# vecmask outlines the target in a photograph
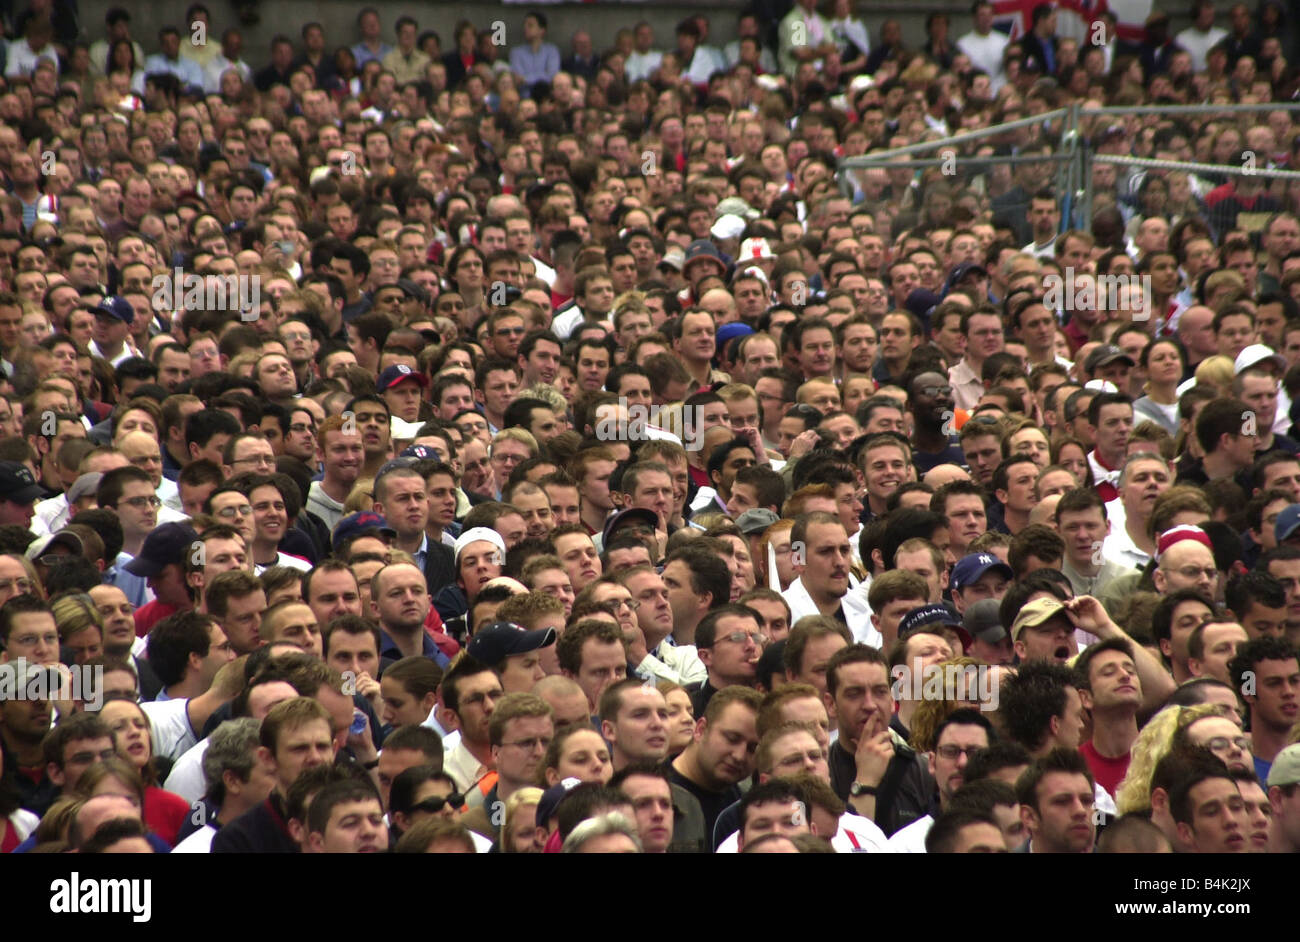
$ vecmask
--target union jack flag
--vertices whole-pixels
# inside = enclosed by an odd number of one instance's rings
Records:
[[[1014,41],[1032,30],[1032,14],[1034,9],[1047,0],[993,0],[994,12],[994,27],[1008,34],[1009,38]],[[1056,0],[1054,4],[1058,10],[1073,12],[1084,24],[1090,24],[1108,9],[1108,0]],[[1058,22],[1058,35],[1066,35],[1060,28]]]

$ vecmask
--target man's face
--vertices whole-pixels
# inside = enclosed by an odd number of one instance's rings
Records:
[[[1039,849],[1054,852],[1081,853],[1091,850],[1095,837],[1093,819],[1094,789],[1085,776],[1077,773],[1051,772],[1043,777],[1037,786],[1037,808],[1022,804],[1022,815]]]
[[[279,642],[285,642],[296,645],[305,652],[319,658],[323,657],[323,640],[318,621],[310,607],[304,603],[294,603],[283,607],[274,616],[274,631],[267,630],[265,633]]]
[[[952,723],[944,729],[929,760],[931,773],[938,784],[942,801],[947,802],[964,782],[964,773],[968,760],[974,751],[987,748],[989,744],[987,732],[980,725]]]
[[[9,637],[4,653],[4,661],[24,659],[43,665],[52,665],[59,662],[59,638],[53,615],[46,612],[24,612],[14,614],[11,619]]]
[[[1282,638],[1286,625],[1283,619],[1284,609],[1263,611],[1276,613],[1279,617],[1266,623],[1267,627],[1256,626],[1257,634],[1250,635],[1247,629],[1233,622],[1207,625],[1202,633],[1203,655],[1197,665],[1197,676],[1209,676],[1231,685],[1228,663],[1235,655],[1239,646],[1252,638],[1270,634]]]
[[[1157,590],[1166,594],[1184,588],[1194,588],[1208,597],[1214,597],[1219,575],[1210,548],[1194,540],[1183,540],[1167,550],[1161,559],[1155,576]]]
[[[741,703],[733,703],[723,710],[711,725],[702,718],[697,725],[696,732],[699,764],[710,785],[718,789],[737,783],[752,773],[754,757],[758,742],[756,727],[757,716],[752,709]]]
[[[281,728],[272,759],[278,787],[283,795],[293,783],[306,770],[331,763],[334,759],[333,738],[329,722],[323,719],[308,721],[300,726],[291,728]]]
[[[1092,660],[1089,668],[1091,691],[1089,695],[1089,707],[1094,710],[1121,707],[1132,707],[1135,711],[1142,701],[1141,685],[1134,662],[1128,655],[1120,651],[1103,651]]]
[[[112,736],[89,739],[75,739],[64,744],[62,768],[60,769],[62,794],[67,795],[75,794],[78,783],[83,775],[94,765],[117,756]]]
[[[616,757],[621,755],[625,760],[661,762],[666,756],[669,748],[668,726],[669,710],[663,694],[653,687],[641,687],[622,691],[620,705],[615,721],[605,721],[603,732],[614,748]]]
[[[1098,556],[1098,551],[1110,529],[1101,509],[1093,506],[1085,510],[1075,511],[1068,511],[1059,515],[1058,530],[1065,541],[1067,555],[1076,566],[1080,565],[1091,568]]]
[[[1074,636],[1072,624],[1065,617],[1056,617],[1036,627],[1023,629],[1018,640],[1014,643],[1015,649],[1021,660],[1042,659],[1064,663],[1077,652],[1077,644]]]
[[[1179,836],[1199,853],[1240,853],[1249,852],[1247,808],[1236,782],[1229,778],[1216,776],[1205,780],[1190,789],[1188,802],[1192,820],[1188,822],[1178,822]]]
[[[599,703],[600,697],[608,686],[626,677],[627,659],[622,643],[603,641],[597,638],[590,638],[583,644],[579,671],[574,678],[586,693],[590,709],[594,713]]]
[[[471,743],[486,745],[489,740],[488,722],[496,704],[504,695],[504,691],[495,673],[486,671],[457,680],[457,689],[459,701],[457,714],[462,734]]]
[[[334,618],[345,614],[362,615],[360,597],[355,576],[348,570],[323,570],[312,575],[307,602],[315,614],[319,624],[327,624]]]
[[[556,540],[556,552],[563,564],[575,591],[580,591],[602,574],[602,568],[599,556],[590,538],[580,533],[565,535]]]
[[[374,636],[369,633],[353,634],[338,629],[331,635],[328,661],[329,665],[341,673],[351,672],[355,677],[365,672],[374,678],[378,672],[379,660]]]
[[[1260,660],[1256,666],[1256,692],[1253,698],[1246,697],[1251,707],[1252,722],[1271,729],[1289,729],[1295,722],[1300,710],[1300,665],[1295,658],[1285,660]]]
[[[829,708],[835,711],[841,737],[855,749],[864,737],[869,739],[887,729],[893,706],[887,667],[883,664],[864,662],[842,664],[838,671],[838,687],[832,699],[828,689],[826,696]]]
[[[796,561],[796,568],[805,587],[817,597],[842,598],[848,591],[848,571],[851,564],[851,548],[847,534],[841,523],[817,523],[808,527],[807,538],[802,566]]]
[[[895,445],[881,445],[864,452],[863,461],[867,492],[873,504],[883,504],[907,478],[908,460],[902,447]]]
[[[537,780],[547,749],[554,735],[554,724],[550,716],[532,717],[513,718],[505,724],[501,744],[492,748],[498,772],[504,780],[517,787]]]
[[[633,775],[626,778],[620,788],[632,803],[635,812],[638,832],[646,853],[664,853],[672,840],[674,820],[671,789],[667,780],[655,775]]]
[[[987,530],[987,516],[983,502],[976,494],[951,495],[946,502],[946,514],[948,518],[951,543],[954,553],[962,554],[970,542],[982,535]]]

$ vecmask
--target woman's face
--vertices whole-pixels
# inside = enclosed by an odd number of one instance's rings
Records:
[[[550,784],[557,784],[565,778],[574,777],[583,782],[608,783],[613,773],[609,751],[602,737],[593,730],[582,730],[568,737],[563,746],[556,767],[547,770],[547,777]]]
[[[1060,450],[1057,463],[1074,473],[1077,479],[1081,481],[1086,480],[1087,462],[1086,455],[1077,445],[1068,445]]]
[[[1163,384],[1177,383],[1183,372],[1182,364],[1177,349],[1170,344],[1161,342],[1155,345],[1151,350],[1148,357],[1148,375],[1151,381]]]
[[[135,704],[128,701],[109,701],[102,710],[100,716],[113,733],[118,753],[138,768],[144,766],[151,757],[151,743],[148,723],[141,709]]]
[[[685,690],[678,689],[670,692],[666,697],[669,713],[668,719],[670,750],[670,754],[675,754],[685,749],[693,740],[695,723],[691,699]]]

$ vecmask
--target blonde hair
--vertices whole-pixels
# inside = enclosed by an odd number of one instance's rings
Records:
[[[373,493],[374,479],[370,477],[361,477],[355,482],[344,503],[345,514],[349,514],[371,510],[373,506]]]
[[[1229,357],[1222,355],[1214,355],[1204,360],[1195,370],[1196,385],[1200,387],[1209,387],[1217,390],[1220,396],[1226,397],[1232,395],[1232,387],[1235,374],[1234,361]]]
[[[1151,782],[1156,765],[1172,750],[1174,735],[1178,729],[1206,716],[1219,715],[1214,705],[1203,704],[1190,707],[1167,707],[1150,719],[1140,732],[1132,747],[1129,768],[1115,795],[1118,812],[1122,815],[1149,810]]]
[[[937,744],[937,730],[945,719],[959,709],[970,707],[971,703],[961,700],[929,697],[922,699],[913,715],[909,729],[910,743],[915,750],[925,752],[932,751]],[[972,657],[960,656],[939,662],[936,666],[940,671],[952,666],[963,668],[987,667],[986,662]]]
[[[498,845],[502,853],[513,853],[512,833],[517,813],[522,808],[530,805],[535,807],[540,801],[544,793],[541,788],[533,787],[525,787],[517,790],[506,800],[504,819],[501,825],[498,836]]]

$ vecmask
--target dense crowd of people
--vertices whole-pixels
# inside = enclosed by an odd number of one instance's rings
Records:
[[[1234,167],[1300,169],[1297,44],[1280,3],[1234,4],[1222,29],[1212,0],[1193,2],[1190,27],[1175,34],[1159,11],[1131,43],[1103,11],[1081,39],[1058,35],[1056,9],[1041,3],[1016,41],[995,29],[992,3],[976,0],[964,35],[936,12],[915,49],[893,19],[861,15],[852,0],[761,3],[743,11],[727,44],[696,14],[665,43],[645,21],[604,38],[580,29],[559,49],[541,12],[525,13],[520,34],[463,19],[446,32],[363,8],[348,38],[310,22],[245,63],[242,33],[196,2],[152,37],[113,8],[102,31],[46,0],[5,23],[0,141],[0,852],[291,852],[1297,852],[1300,839],[1300,440],[1300,186]],[[1205,174],[1091,161],[1090,219],[1051,188],[1060,123],[1029,124],[958,146],[946,165],[839,163],[1079,103],[1151,106],[1148,112],[1082,126],[1087,151],[1211,165]],[[1169,115],[1162,107],[1209,102],[1223,112]]]

